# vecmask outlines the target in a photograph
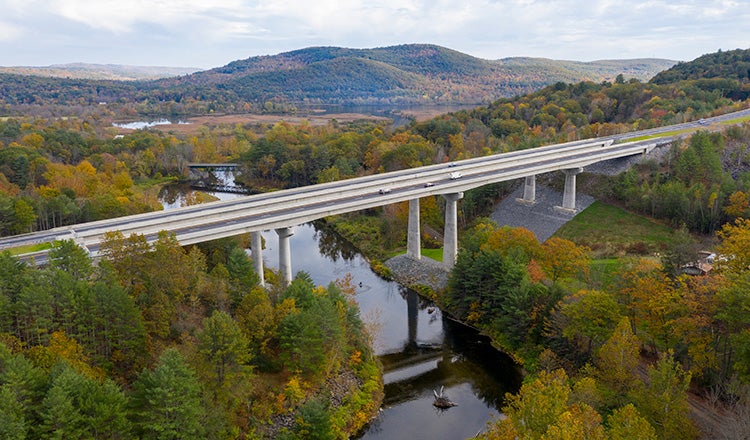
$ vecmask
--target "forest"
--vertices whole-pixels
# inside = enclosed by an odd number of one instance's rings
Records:
[[[352,298],[351,280],[344,278],[326,287],[313,285],[306,273],[299,273],[288,288],[262,288],[240,243],[231,240],[202,249],[185,249],[165,233],[151,249],[142,237],[112,233],[104,247],[106,256],[96,266],[73,241],[57,242],[51,251],[51,263],[43,269],[33,269],[4,252],[0,257],[0,368],[0,430],[3,438],[344,438],[361,428],[376,409],[381,386],[380,369],[371,353],[370,342]]]
[[[703,130],[673,144],[661,157],[648,160],[617,176],[584,175],[598,199],[674,227],[675,238],[668,247],[634,246],[623,254],[603,255],[595,242],[554,237],[541,244],[529,231],[496,226],[484,218],[512,184],[493,185],[468,192],[460,205],[461,249],[447,288],[440,292],[413,286],[439,303],[445,312],[485,332],[528,372],[520,393],[507,399],[506,418],[488,427],[482,438],[702,438],[748,431],[750,343],[748,288],[750,220],[750,125],[740,122],[716,131]],[[6,250],[0,254],[0,429],[8,438],[347,438],[367,423],[378,407],[383,387],[367,330],[350,298],[353,280],[346,278],[318,287],[300,272],[289,287],[281,287],[272,271],[264,274],[270,288],[259,287],[244,249],[246,236],[184,248],[166,233],[150,248],[140,236],[124,237],[115,233],[108,238],[103,259],[95,265],[73,242],[53,243],[48,267],[29,268]],[[266,191],[312,184],[692,120],[746,107],[747,77],[692,78],[666,72],[675,81],[645,82],[618,77],[612,82],[557,83],[530,94],[396,128],[381,122],[310,124],[207,125],[191,136],[143,129],[121,136],[99,114],[85,111],[73,117],[0,116],[0,236],[161,209],[157,196],[162,184],[186,179],[189,162],[237,162],[242,170],[238,181],[250,191]],[[404,250],[408,206],[397,204],[325,219],[329,226],[356,245],[382,273],[382,261]],[[424,247],[439,247],[443,218],[441,199],[437,197],[420,200]],[[689,396],[700,396],[727,414],[720,434],[691,421]],[[720,258],[707,276],[688,277],[679,269],[693,261],[698,242],[710,241]],[[733,58],[722,52],[700,63],[732,63]],[[137,112],[130,104],[122,103],[122,111]]]
[[[750,342],[747,293],[749,220],[742,218],[721,227],[716,253],[733,257],[717,263],[714,271],[699,277],[675,271],[671,259],[685,242],[677,242],[659,259],[650,255],[622,257],[603,277],[588,248],[555,236],[540,244],[530,232],[522,228],[499,227],[486,220],[479,220],[463,239],[455,269],[451,273],[448,289],[436,296],[455,316],[484,330],[506,352],[513,353],[530,373],[519,394],[509,400],[502,419],[480,438],[491,439],[536,438],[609,438],[678,439],[703,438],[740,438],[747,433],[748,390]],[[705,433],[705,426],[692,422],[688,390],[709,389],[714,399],[728,403],[721,429]]]

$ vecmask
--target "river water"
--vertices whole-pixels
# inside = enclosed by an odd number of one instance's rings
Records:
[[[521,380],[520,370],[509,357],[491,347],[488,340],[475,331],[452,320],[441,312],[435,305],[393,282],[382,279],[371,270],[368,263],[350,244],[325,228],[312,224],[295,226],[290,242],[293,272],[306,271],[317,285],[325,285],[351,274],[363,320],[373,329],[375,350],[384,366],[385,399],[378,417],[357,437],[363,439],[462,439],[471,437],[484,430],[488,422],[499,416],[505,393],[518,391]],[[263,258],[264,266],[278,269],[278,237],[274,231],[263,232],[265,243]],[[443,395],[458,405],[444,411],[433,407],[434,394],[443,388]],[[179,206],[179,201],[171,200],[171,206]],[[238,195],[223,195],[224,199]]]

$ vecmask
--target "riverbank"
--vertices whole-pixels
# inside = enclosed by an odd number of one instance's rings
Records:
[[[372,377],[364,378],[356,372],[346,368],[335,371],[325,379],[323,385],[318,389],[310,393],[300,402],[296,408],[271,416],[268,424],[261,426],[258,432],[262,438],[275,439],[293,432],[301,417],[305,405],[315,401],[327,402],[326,412],[330,422],[337,432],[350,436],[358,435],[377,416],[384,397],[382,377],[382,371],[376,361],[366,361],[371,365],[363,369],[370,372]]]

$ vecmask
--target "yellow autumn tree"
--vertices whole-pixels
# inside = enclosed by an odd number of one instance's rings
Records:
[[[556,422],[561,414],[567,410],[567,404],[571,389],[568,383],[568,377],[564,370],[560,369],[550,372],[542,371],[533,379],[522,386],[518,394],[510,397],[504,412],[507,416],[507,420],[523,438],[537,438],[547,431],[548,427]]]
[[[602,422],[602,417],[595,409],[584,403],[577,403],[572,405],[558,417],[554,424],[550,426],[545,433],[541,436],[541,440],[576,440],[580,439],[593,440],[607,440]]]
[[[611,440],[657,440],[656,432],[649,422],[639,414],[635,406],[631,404],[628,404],[623,407],[616,410],[608,417],[607,422],[608,428],[607,433]]]
[[[535,235],[530,230],[520,227],[515,227],[503,226],[493,231],[481,247],[482,250],[497,250],[504,254],[518,257],[523,260],[528,261],[539,256],[541,248]]]
[[[628,318],[623,317],[611,336],[600,348],[596,358],[597,375],[600,383],[606,386],[605,400],[619,405],[624,403],[627,395],[638,387],[640,380],[637,374],[640,357],[640,343],[636,335],[632,332]]]
[[[631,323],[631,327],[644,331],[648,336],[652,345],[664,346],[674,341],[674,335],[670,327],[675,312],[674,305],[679,299],[680,293],[674,283],[662,269],[661,265],[651,260],[641,259],[624,269],[621,275],[620,288],[618,292],[619,301],[626,306]]]
[[[736,191],[729,196],[727,205],[722,210],[729,216],[734,218],[747,217],[748,212],[750,212],[750,200],[747,194],[741,191]]]
[[[725,224],[717,234],[721,242],[717,249],[719,256],[717,260],[717,269],[734,275],[738,275],[750,269],[750,219],[739,218],[732,224]]]

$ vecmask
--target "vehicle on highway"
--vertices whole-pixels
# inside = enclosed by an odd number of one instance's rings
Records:
[[[434,185],[434,183],[432,182],[428,182],[424,184],[424,187],[433,187]]]
[[[455,180],[461,178],[462,176],[463,175],[459,172],[452,172],[449,177],[450,177],[451,180]]]
[[[391,189],[389,188],[381,188],[380,190],[379,188],[379,193],[382,194],[387,194],[391,192]]]

